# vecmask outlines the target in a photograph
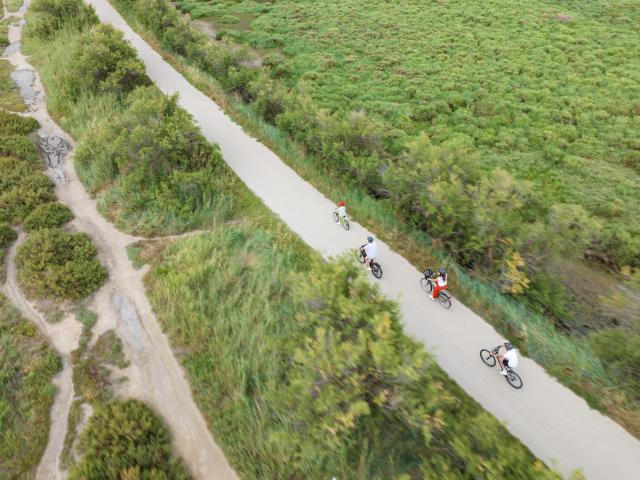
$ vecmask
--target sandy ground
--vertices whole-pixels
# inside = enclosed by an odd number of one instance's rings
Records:
[[[385,277],[379,282],[382,291],[400,302],[406,332],[424,344],[448,374],[489,411],[506,424],[507,428],[545,462],[566,475],[578,468],[590,479],[607,479],[638,478],[640,470],[640,443],[616,423],[588,406],[584,400],[563,386],[530,359],[522,358],[518,370],[524,381],[524,389],[517,391],[512,389],[496,371],[483,365],[478,354],[481,348],[494,346],[503,340],[493,327],[457,301],[449,312],[426,299],[418,284],[420,273],[402,257],[394,252],[385,244],[379,242],[380,258]],[[331,223],[331,213],[335,205],[301,178],[272,152],[245,132],[236,124],[211,100],[191,85],[129,27],[107,0],[85,0],[95,7],[101,20],[121,30],[137,50],[146,67],[147,73],[162,91],[168,94],[179,93],[181,105],[191,113],[208,139],[219,144],[225,160],[255,194],[307,243],[327,257],[339,254],[364,242],[367,232],[353,221],[349,233]]]
[[[141,239],[124,234],[117,230],[98,213],[95,203],[88,195],[78,179],[70,156],[48,155],[48,173],[54,181],[59,200],[71,208],[75,216],[72,225],[76,230],[88,233],[98,247],[100,260],[109,269],[109,280],[90,300],[88,307],[98,314],[98,321],[94,328],[94,339],[104,331],[113,328],[123,341],[125,354],[131,365],[119,373],[128,379],[117,386],[117,396],[132,397],[145,401],[161,415],[171,431],[175,448],[196,479],[237,479],[236,475],[227,462],[208,429],[204,419],[194,402],[183,370],[174,356],[146,298],[142,280],[145,270],[134,270],[127,256],[126,245]],[[64,478],[65,474],[59,470],[59,458],[65,436],[68,411],[73,398],[70,352],[77,347],[82,324],[70,317],[55,325],[48,324],[34,306],[21,293],[17,282],[14,258],[18,244],[25,238],[22,234],[9,253],[8,280],[4,289],[10,299],[29,320],[33,321],[46,336],[63,358],[64,370],[54,379],[58,389],[51,414],[52,423],[48,445],[39,466],[36,478],[46,480]],[[61,145],[65,143],[72,149],[73,141],[48,115],[43,87],[37,74],[16,45],[21,36],[21,25],[10,28],[10,40],[15,45],[4,55],[19,70],[33,72],[22,76],[33,79],[32,89],[34,93],[29,104],[29,114],[40,122],[41,147]]]

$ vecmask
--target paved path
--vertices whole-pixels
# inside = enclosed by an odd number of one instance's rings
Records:
[[[566,475],[579,467],[589,479],[640,479],[640,443],[615,422],[588,407],[584,400],[560,384],[533,361],[522,358],[518,370],[525,382],[524,389],[514,391],[496,371],[483,366],[478,355],[479,348],[497,345],[503,339],[488,323],[458,302],[447,312],[427,299],[417,283],[420,273],[403,258],[379,242],[380,262],[384,270],[384,277],[379,283],[384,293],[400,302],[406,332],[423,343],[446,372],[489,411],[505,423],[509,430],[525,444],[540,458]],[[331,222],[332,203],[279,159],[275,154],[244,131],[220,110],[215,103],[191,85],[129,27],[107,0],[85,0],[95,7],[100,20],[121,30],[137,50],[146,67],[148,75],[165,94],[179,93],[181,105],[193,115],[207,138],[220,146],[225,161],[259,198],[307,243],[326,257],[339,254],[362,243],[367,232],[353,221],[350,233],[345,231]]]

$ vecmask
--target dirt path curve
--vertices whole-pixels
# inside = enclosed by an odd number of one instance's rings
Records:
[[[580,467],[589,479],[608,479],[637,478],[640,471],[640,443],[612,420],[589,408],[585,401],[550,377],[538,364],[523,358],[519,370],[526,384],[521,391],[512,390],[495,370],[490,370],[482,364],[478,355],[480,348],[496,346],[502,337],[481,318],[456,301],[451,311],[443,310],[426,299],[418,284],[420,273],[403,258],[380,243],[380,260],[385,274],[380,284],[383,292],[400,301],[406,332],[425,344],[448,374],[487,409],[498,418],[542,460],[566,474]],[[179,93],[181,105],[193,115],[207,138],[219,144],[225,160],[246,184],[306,242],[327,257],[341,253],[364,242],[366,231],[354,222],[349,233],[332,224],[330,214],[335,205],[301,178],[272,152],[250,136],[224,114],[214,102],[191,85],[129,27],[107,0],[85,0],[95,7],[100,20],[121,30],[137,50],[145,64],[147,73],[162,91],[168,94]]]
[[[117,387],[117,396],[139,398],[152,406],[163,418],[172,434],[174,446],[195,478],[200,479],[233,480],[238,479],[208,429],[204,418],[192,399],[190,388],[183,370],[173,354],[166,337],[161,330],[146,296],[143,281],[144,270],[135,271],[128,258],[126,246],[142,238],[124,234],[116,229],[98,213],[95,202],[89,196],[78,179],[71,158],[62,156],[49,164],[49,173],[56,184],[56,192],[60,201],[68,205],[75,215],[72,225],[79,231],[88,233],[97,245],[100,259],[109,271],[109,280],[91,299],[88,307],[98,314],[98,321],[93,331],[97,335],[113,327],[123,341],[125,353],[131,365],[122,372],[129,379]],[[67,412],[73,396],[69,352],[77,347],[81,324],[71,319],[54,326],[46,323],[20,292],[16,278],[15,263],[10,261],[6,291],[27,317],[36,323],[61,353],[65,362],[65,369],[56,381],[60,388],[52,413],[52,428],[48,446],[40,465],[38,478],[49,480],[64,477],[59,471],[59,457],[66,430]],[[43,87],[37,74],[17,47],[6,57],[17,69],[33,71],[33,89],[37,93],[30,105],[30,115],[37,119],[42,127],[38,133],[42,139],[63,139],[72,148],[73,140],[48,115]],[[10,41],[17,42],[20,38],[22,27],[18,26],[10,29]],[[15,244],[10,252],[10,260],[15,257]]]

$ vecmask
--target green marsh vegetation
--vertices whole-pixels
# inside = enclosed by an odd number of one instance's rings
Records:
[[[346,198],[353,214],[421,268],[425,262],[448,264],[457,297],[476,310],[562,381],[637,435],[640,430],[637,383],[624,380],[599,345],[598,338],[624,338],[626,353],[638,337],[638,312],[633,300],[638,274],[637,170],[638,98],[638,48],[625,55],[636,43],[637,10],[608,2],[565,4],[566,12],[544,1],[523,12],[517,2],[464,4],[399,2],[370,5],[361,1],[331,2],[180,2],[180,9],[217,27],[216,41],[195,29],[164,0],[118,0],[120,11],[176,56],[168,58],[200,88],[225,106],[305,176],[332,197]],[[226,15],[252,19],[252,24],[220,30],[220,19]],[[636,359],[628,357],[626,371],[639,371]]]
[[[97,28],[106,36],[109,27],[85,27],[75,31],[73,18],[69,25],[47,39],[48,54],[40,54],[38,35],[29,36],[27,46],[40,70],[55,112],[78,138],[78,164],[85,182],[101,199],[118,198],[107,213],[133,231],[173,232],[178,228],[208,227],[208,231],[170,244],[150,242],[137,245],[132,258],[153,263],[147,290],[157,313],[185,365],[198,404],[233,465],[249,478],[313,477],[333,475],[383,479],[407,473],[428,478],[461,478],[485,475],[484,469],[521,478],[556,478],[554,474],[452,382],[416,343],[402,333],[396,304],[383,298],[354,265],[344,259],[325,266],[230,174],[215,149],[202,138],[189,117],[170,100],[143,84],[129,92],[99,91],[90,85],[76,96],[68,96],[67,69],[84,68],[72,54],[77,40],[89,48]],[[183,211],[176,202],[164,201],[166,217],[156,216],[159,200],[193,192],[198,199],[205,190],[215,202],[197,202]],[[333,357],[332,363],[319,345],[330,338]],[[136,121],[146,126],[149,133],[129,134]],[[141,138],[149,139],[146,151],[135,156]],[[207,224],[194,220],[207,208]],[[105,437],[115,426],[101,422]],[[108,117],[102,115],[105,105],[113,106]],[[145,195],[146,205],[139,204],[139,195]],[[159,141],[172,138],[171,146]]]
[[[20,316],[19,312],[8,302],[4,296],[0,295],[0,429],[3,433],[0,437],[0,479],[32,478],[46,446],[50,422],[49,413],[54,398],[55,388],[51,382],[52,378],[61,368],[61,361],[32,324]]]

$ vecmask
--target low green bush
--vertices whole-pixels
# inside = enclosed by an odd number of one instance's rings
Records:
[[[75,99],[83,92],[100,93],[113,93],[119,95],[125,95],[137,87],[150,84],[143,65],[132,46],[123,40],[123,33],[108,25],[101,24],[84,34],[81,39],[72,46],[74,50],[71,63],[66,66],[64,78],[66,93],[70,98]]]
[[[46,228],[55,228],[60,227],[73,219],[73,215],[70,209],[61,203],[56,202],[39,205],[26,217],[23,223],[23,228],[28,231]]]
[[[87,5],[81,0],[34,0],[30,5],[30,11],[35,14],[26,25],[26,34],[43,39],[48,39],[64,28],[71,29],[75,31],[79,31],[87,27],[99,23],[93,7]]]
[[[610,374],[629,386],[628,390],[636,393],[635,401],[640,401],[640,339],[637,335],[613,329],[605,329],[589,335],[589,342],[596,355],[603,360],[608,367],[608,371]]]
[[[0,221],[16,224],[21,222],[39,205],[55,201],[55,195],[53,189],[53,185],[48,177],[25,161],[13,158],[0,158],[0,168],[5,173],[0,179]]]
[[[42,229],[32,233],[24,243],[19,247],[16,258],[18,267],[19,277],[24,288],[31,293],[40,297],[46,297],[62,300],[79,299],[88,295],[100,287],[107,277],[107,271],[96,258],[97,250],[89,236],[83,233],[69,233],[59,229]]]
[[[0,249],[8,247],[11,243],[17,239],[17,234],[11,226],[6,223],[0,223]]]
[[[5,269],[5,257],[7,250],[11,243],[17,239],[17,233],[10,225],[6,223],[0,222],[0,283],[4,283],[6,274]]]
[[[24,117],[13,113],[0,110],[0,136],[17,135],[26,135],[38,129],[40,126],[37,120],[31,117]]]
[[[0,135],[0,157],[5,156],[10,156],[25,160],[30,163],[35,164],[39,161],[39,155],[36,145],[27,138],[21,135],[12,135],[4,136]]]
[[[162,230],[179,231],[211,223],[216,219],[224,219],[228,201],[226,194],[234,183],[224,165],[218,150],[206,141],[185,111],[177,105],[177,97],[168,98],[153,88],[138,89],[128,97],[126,110],[109,121],[95,126],[85,140],[78,145],[75,157],[80,176],[93,192],[101,192],[99,203],[102,209],[115,215],[119,226],[146,234]]]
[[[17,310],[8,302],[4,296],[0,295],[0,432],[0,477],[4,479],[25,478],[34,478],[36,469],[47,443],[50,421],[49,415],[55,392],[55,387],[52,383],[52,378],[61,368],[61,361],[54,351],[45,341],[34,326],[20,316]]]
[[[236,24],[239,22],[239,18],[233,15],[224,15],[217,20],[218,23],[223,24]]]
[[[72,467],[69,476],[70,480],[91,478],[118,479],[163,479],[180,480],[189,478],[181,462],[173,457],[169,433],[157,415],[142,402],[135,400],[114,401],[98,407],[90,418],[80,437],[79,446],[82,459],[76,466]]]

